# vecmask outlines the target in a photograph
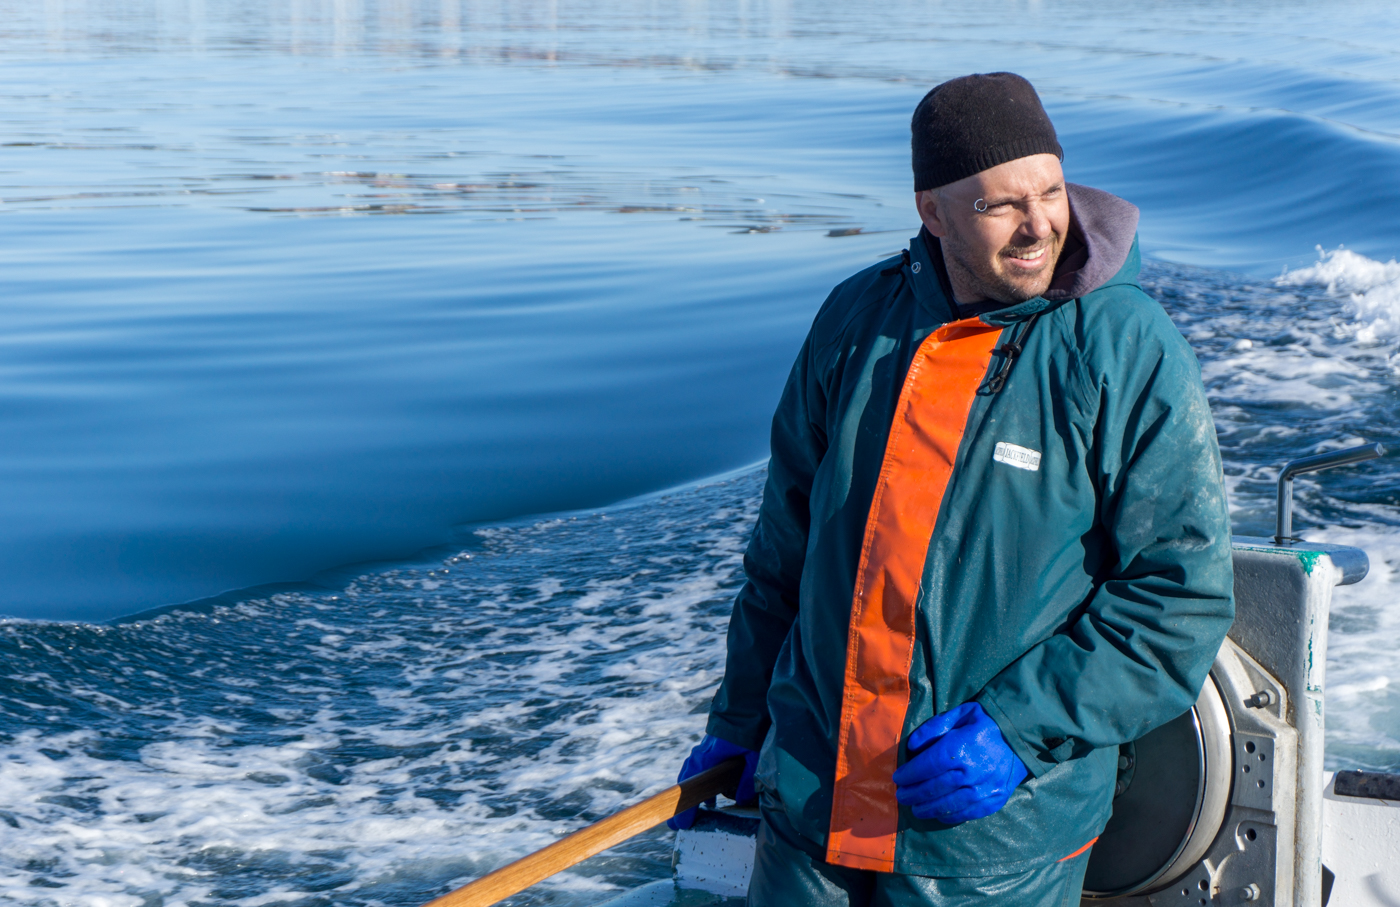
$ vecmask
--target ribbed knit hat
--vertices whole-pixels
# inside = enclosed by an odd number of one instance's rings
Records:
[[[1064,159],[1054,128],[1032,85],[1024,77],[1008,72],[967,75],[944,82],[929,91],[917,107],[911,123],[915,191],[937,188],[1003,163],[1035,154],[1050,153]]]

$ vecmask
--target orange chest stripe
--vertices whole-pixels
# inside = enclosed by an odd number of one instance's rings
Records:
[[[986,374],[1000,331],[973,318],[941,326],[918,347],[901,390],[866,526],[851,611],[827,861],[852,868],[893,871],[899,816],[892,779],[910,696],[909,674],[915,638],[915,612],[925,559],[943,497],[976,393]]]

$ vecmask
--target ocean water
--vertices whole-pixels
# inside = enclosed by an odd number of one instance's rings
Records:
[[[926,88],[961,72],[1013,68],[1036,82],[1061,133],[1069,178],[1122,194],[1143,208],[1144,286],[1165,306],[1199,356],[1216,417],[1238,533],[1268,534],[1278,465],[1289,458],[1368,440],[1395,442],[1400,374],[1400,16],[1390,4],[961,2],[476,2],[469,0],[0,1],[0,410],[7,428],[0,450],[0,666],[0,898],[33,905],[415,905],[666,784],[698,733],[723,661],[723,631],[762,481],[768,418],[808,321],[834,282],[903,246],[916,229],[907,168],[907,117]],[[1330,766],[1400,770],[1400,474],[1391,459],[1298,480],[1296,525],[1305,537],[1365,547],[1372,575],[1336,594],[1328,661]],[[669,871],[667,834],[654,831],[517,899],[581,906]]]

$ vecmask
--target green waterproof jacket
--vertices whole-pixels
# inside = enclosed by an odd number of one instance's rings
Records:
[[[991,389],[1004,361],[996,356],[973,400],[928,547],[918,592],[909,698],[902,740],[928,718],[972,699],[982,704],[1031,773],[1000,813],[951,827],[900,808],[893,870],[931,876],[986,876],[1020,872],[1070,856],[1099,834],[1111,811],[1118,745],[1142,736],[1191,707],[1234,615],[1229,525],[1216,435],[1194,355],[1161,307],[1140,289],[1135,207],[1106,193],[1071,184],[1072,235],[1046,296],[980,314],[981,321],[1024,333],[1024,347],[999,390]],[[852,597],[866,524],[897,401],[915,349],[933,330],[962,316],[946,291],[938,241],[925,232],[913,240],[906,254],[863,270],[837,287],[822,306],[793,367],[773,421],[769,475],[729,628],[726,674],[713,702],[707,732],[760,753],[757,781],[768,809],[780,809],[799,833],[825,847],[830,820]],[[1035,470],[1007,463],[997,443],[1040,454]]]

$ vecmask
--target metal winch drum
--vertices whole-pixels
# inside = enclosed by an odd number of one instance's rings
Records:
[[[1292,476],[1374,458],[1385,451],[1380,445],[1369,445],[1289,462],[1280,473],[1277,529],[1274,538],[1235,538],[1237,619],[1192,710],[1121,749],[1112,817],[1093,848],[1084,883],[1085,904],[1193,905],[1259,902],[1282,904],[1312,901],[1322,892],[1319,815],[1321,811],[1323,663],[1311,655],[1324,652],[1332,586],[1358,582],[1368,571],[1366,556],[1356,549],[1314,544],[1301,546],[1291,536]]]
[[[1110,898],[1150,891],[1179,877],[1202,858],[1218,834],[1227,810],[1234,769],[1229,716],[1213,676],[1209,678],[1194,708],[1140,740],[1121,746],[1112,817],[1092,850],[1085,881],[1085,895],[1092,898]]]
[[[1084,885],[1085,899],[1097,903],[1208,904],[1224,892],[1249,892],[1253,897],[1240,900],[1262,900],[1267,891],[1271,904],[1281,885],[1292,888],[1290,860],[1280,866],[1274,843],[1295,838],[1296,731],[1285,719],[1289,706],[1285,687],[1234,643],[1227,639],[1193,709],[1133,743],[1120,747],[1118,780],[1111,819],[1092,850]]]

